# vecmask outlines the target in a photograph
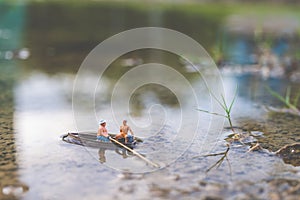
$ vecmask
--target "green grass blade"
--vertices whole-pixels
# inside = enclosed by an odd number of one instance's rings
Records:
[[[300,97],[300,89],[294,99],[293,104],[296,108]]]
[[[275,97],[281,101],[286,104],[286,99],[283,97],[278,93],[274,91],[269,87],[266,86],[266,88],[271,95]]]
[[[268,87],[266,87],[268,91],[269,91],[271,95],[275,97],[284,103],[288,108],[298,111],[298,110],[295,105],[293,105],[289,102],[289,93],[291,93],[287,91],[287,95],[285,96],[288,96],[288,98],[285,98],[278,93],[274,91]]]
[[[237,85],[235,92],[234,97],[229,107],[229,113],[230,113],[233,105],[236,99],[237,95],[238,86]]]
[[[221,94],[221,96],[223,103],[223,107],[226,112],[227,114],[228,112],[228,107],[226,103],[225,98],[223,94]]]
[[[219,116],[226,117],[227,119],[227,116],[217,113],[212,112],[205,110],[200,109],[196,109],[196,110],[210,114],[216,115]]]
[[[289,85],[286,92],[285,102],[286,101],[288,103],[290,103],[290,97],[291,89]]]
[[[222,108],[222,109],[226,111],[226,107],[224,107],[224,105],[222,103],[214,94],[210,89],[208,89],[210,94],[212,95],[212,96],[218,103]]]

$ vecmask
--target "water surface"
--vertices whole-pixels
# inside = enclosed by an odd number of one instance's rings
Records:
[[[145,140],[136,150],[162,167],[158,171],[129,153],[121,155],[113,151],[100,151],[62,142],[60,136],[67,131],[77,131],[78,125],[75,120],[72,105],[73,84],[76,79],[76,72],[87,53],[100,42],[119,31],[142,26],[161,26],[181,31],[197,40],[212,52],[219,34],[210,34],[223,29],[224,16],[228,14],[226,9],[218,15],[212,10],[207,13],[192,13],[178,9],[170,10],[155,10],[105,4],[70,6],[52,3],[32,3],[19,10],[23,14],[27,11],[27,22],[13,21],[15,25],[23,24],[17,32],[22,34],[21,40],[18,33],[11,38],[19,38],[18,43],[10,42],[15,40],[0,37],[2,43],[6,45],[0,52],[14,52],[12,58],[2,56],[0,63],[1,110],[0,123],[1,142],[0,185],[2,192],[0,197],[4,199],[73,199],[132,199],[132,195],[138,199],[202,199],[209,198],[232,199],[264,199],[296,197],[300,194],[295,188],[299,187],[300,172],[299,167],[286,164],[278,157],[269,152],[279,150],[283,145],[299,142],[299,116],[284,114],[271,114],[264,109],[265,105],[279,107],[283,105],[268,93],[264,86],[268,85],[283,94],[289,84],[294,89],[299,88],[299,83],[291,81],[287,78],[275,78],[265,79],[260,76],[250,75],[223,75],[223,82],[227,100],[231,100],[238,84],[238,94],[232,115],[234,124],[239,131],[249,132],[254,131],[261,133],[251,139],[260,143],[264,150],[247,152],[251,144],[243,145],[238,142],[233,143],[227,157],[218,168],[209,169],[222,157],[205,155],[226,151],[225,139],[230,133],[227,122],[222,118],[199,112],[195,108],[210,109],[212,100],[205,85],[204,77],[187,69],[178,56],[171,53],[148,49],[129,53],[119,58],[105,71],[101,87],[106,89],[95,91],[95,105],[84,104],[87,98],[91,98],[84,88],[89,86],[90,81],[99,79],[98,75],[91,73],[77,98],[81,101],[81,127],[90,130],[96,130],[98,126],[94,116],[86,115],[91,107],[95,108],[95,113],[98,118],[106,118],[110,132],[117,132],[122,119],[126,117],[137,135]],[[145,63],[156,62],[170,66],[188,80],[195,91],[200,103],[195,105],[193,97],[183,85],[177,83],[173,91],[163,86],[155,84],[148,84],[131,91],[130,82],[118,86],[120,90],[113,103],[117,107],[112,115],[111,102],[112,92],[120,79],[134,68],[132,61]],[[20,59],[18,51],[26,46],[32,55],[26,60]],[[130,99],[126,99],[127,106],[119,107],[125,103],[123,97],[130,93]],[[187,97],[181,101],[177,100],[179,95]],[[7,26],[5,30],[14,30]],[[6,7],[8,11],[14,7]],[[54,12],[58,15],[48,15]],[[251,50],[251,45],[246,47]]]

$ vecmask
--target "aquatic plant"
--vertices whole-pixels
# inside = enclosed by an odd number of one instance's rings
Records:
[[[232,108],[235,102],[237,94],[237,91],[238,87],[236,87],[235,93],[233,98],[229,105],[227,103],[223,94],[221,94],[221,100],[219,100],[213,92],[209,90],[210,93],[214,99],[215,99],[225,112],[225,116],[224,114],[216,113],[201,109],[196,109],[199,111],[207,113],[224,117],[227,119],[231,129],[233,133],[229,137],[239,140],[239,134],[235,133],[235,131],[232,123],[231,114]],[[217,156],[222,155],[220,159],[210,167],[206,170],[206,174],[207,173],[216,167],[217,169],[223,162],[225,158],[227,162],[230,170],[230,175],[231,173],[231,166],[229,161],[227,157],[230,147],[231,142],[229,143],[227,143],[227,148],[224,152],[213,154],[206,155],[203,157]]]
[[[285,106],[293,112],[298,113],[300,112],[300,111],[297,107],[299,101],[300,95],[300,89],[298,92],[295,97],[291,100],[291,87],[289,86],[286,91],[285,97],[282,95],[271,89],[270,87],[266,86],[267,91],[273,96],[285,104]]]
[[[237,95],[237,91],[238,87],[236,87],[235,93],[233,98],[229,106],[228,103],[227,105],[225,98],[223,94],[221,94],[221,100],[220,100],[209,90],[210,93],[214,99],[215,99],[225,112],[225,115],[223,114],[216,113],[201,109],[196,109],[199,111],[207,113],[224,117],[227,119],[231,129],[233,132],[234,134],[235,132],[232,122],[231,115],[232,108],[235,101]]]

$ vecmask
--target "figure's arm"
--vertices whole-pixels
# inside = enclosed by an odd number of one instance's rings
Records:
[[[131,128],[129,127],[128,127],[131,134],[134,135],[134,134]]]

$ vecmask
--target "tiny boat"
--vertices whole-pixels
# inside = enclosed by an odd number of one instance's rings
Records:
[[[109,149],[114,150],[121,147],[122,146],[112,141],[108,142],[104,142],[100,140],[97,140],[96,135],[98,134],[95,132],[80,132],[78,133],[74,132],[70,132],[62,136],[62,140],[69,143],[80,145],[88,147],[95,148]],[[134,137],[133,141],[125,143],[125,139],[123,138],[117,140],[117,141],[130,148],[132,149],[139,143],[143,141],[140,138]],[[117,134],[109,134],[113,139],[116,135]]]

